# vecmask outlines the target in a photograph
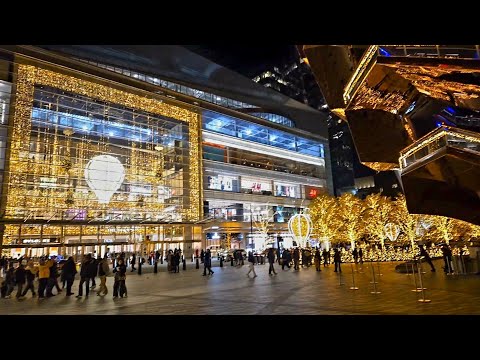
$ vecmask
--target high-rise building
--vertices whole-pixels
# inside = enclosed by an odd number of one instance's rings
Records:
[[[325,114],[263,87],[244,77],[177,46],[6,46],[0,47],[0,178],[2,185],[0,216],[0,243],[9,255],[37,255],[58,253],[78,256],[85,253],[128,252],[146,253],[159,249],[181,248],[187,258],[196,250],[208,248],[261,248],[266,242],[283,238],[286,245],[291,241],[286,225],[291,216],[308,206],[310,200],[324,192],[333,192]],[[261,231],[264,224],[268,231]]]

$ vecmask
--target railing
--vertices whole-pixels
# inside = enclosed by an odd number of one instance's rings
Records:
[[[415,57],[428,58],[447,58],[470,59],[480,59],[480,45],[378,45],[378,56],[386,57],[391,56]]]
[[[478,133],[450,127],[446,126],[442,126],[427,134],[414,143],[401,151],[399,161],[401,170],[446,146],[464,149],[480,154],[480,134]]]
[[[371,45],[367,50],[363,56],[357,68],[350,79],[350,80],[345,87],[343,96],[345,104],[348,105],[349,101],[353,98],[356,92],[359,88],[363,81],[366,77],[375,64],[378,51],[378,45]]]

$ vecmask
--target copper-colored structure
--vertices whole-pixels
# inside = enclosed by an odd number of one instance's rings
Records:
[[[307,59],[329,106],[332,111],[348,122],[360,160],[363,164],[377,170],[399,169],[399,153],[403,185],[409,209],[413,212],[449,216],[480,224],[480,134],[480,45],[448,45],[344,46],[304,45],[300,51]],[[443,145],[431,151],[431,140],[445,138]]]

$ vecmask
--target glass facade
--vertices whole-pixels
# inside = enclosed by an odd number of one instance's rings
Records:
[[[108,70],[159,86],[166,88],[170,90],[200,99],[224,107],[233,109],[256,108],[257,106],[210,93],[173,82],[165,80],[152,76],[127,69],[108,65],[92,61],[86,61],[82,59],[77,59]],[[270,113],[257,112],[249,114],[254,116],[289,127],[295,127],[295,122],[281,115]]]
[[[206,110],[202,112],[203,118],[203,129],[222,134],[231,136],[261,144],[269,145],[274,147],[312,156],[324,158],[324,147],[322,143],[285,132],[249,122],[234,117]]]
[[[6,192],[3,197],[4,245],[19,246],[46,246],[54,253],[55,246],[118,243],[142,242],[144,247],[152,241],[183,241],[187,235],[192,242],[192,225],[170,225],[162,227],[148,223],[188,223],[200,219],[200,117],[196,113],[141,94],[128,92],[87,80],[29,65],[18,65],[15,98],[15,113],[10,116],[9,123],[12,128],[9,144],[10,152],[5,162],[6,173],[2,175]],[[5,150],[5,128],[0,128],[0,147],[3,161]],[[175,240],[173,235],[168,236],[168,231],[176,233]]]

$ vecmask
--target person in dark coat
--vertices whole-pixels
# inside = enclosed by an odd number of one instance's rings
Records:
[[[299,266],[300,254],[299,248],[295,248],[293,252],[294,270],[299,270]]]
[[[89,273],[91,274],[91,278],[90,278],[92,285],[90,289],[92,290],[95,289],[96,285],[95,277],[97,276],[98,272],[98,262],[96,258],[92,257],[91,261],[89,265],[90,266]]]
[[[214,272],[211,269],[211,252],[208,248],[204,256],[204,269],[203,276],[207,276],[206,272],[208,268],[208,275],[212,274],[213,276]]]
[[[86,294],[87,299],[88,297],[90,288],[89,287],[90,279],[94,276],[92,271],[93,269],[92,262],[92,258],[91,254],[90,254],[85,255],[85,256],[81,266],[80,273],[80,281],[77,298],[81,298],[83,295],[83,285],[85,282],[86,286],[86,290],[85,292]]]
[[[174,267],[174,273],[179,273],[180,263],[180,250],[177,250],[174,255],[173,259]]]
[[[335,248],[334,251],[334,260],[335,268],[334,272],[342,272],[341,269],[341,254],[338,248]]]
[[[64,264],[62,268],[62,275],[66,282],[66,286],[67,290],[66,292],[66,296],[70,296],[74,294],[71,290],[74,282],[75,276],[77,272],[76,265],[74,261],[72,256],[70,256]],[[87,283],[87,287],[88,289],[88,285]]]
[[[362,248],[359,248],[358,252],[359,260],[359,261],[362,266],[363,263],[363,252]]]
[[[57,289],[57,293],[60,293],[62,291],[58,283],[58,265],[57,261],[56,256],[52,256],[51,261],[50,271],[50,275],[47,282],[46,295],[47,297],[51,297],[55,295],[52,292],[52,291],[54,287]]]
[[[355,264],[358,263],[358,252],[357,248],[354,248],[353,252],[352,250],[352,255],[354,259],[354,262]]]
[[[16,299],[23,299],[22,292],[23,287],[26,281],[26,272],[25,268],[26,260],[22,260],[19,265],[15,272],[15,280],[17,287]]]
[[[22,297],[24,297],[30,289],[32,293],[32,297],[35,297],[36,295],[35,291],[34,284],[35,277],[38,271],[39,270],[35,267],[34,262],[31,258],[28,262],[26,270],[26,286],[22,293]]]
[[[202,263],[204,263],[205,253],[203,249],[202,248],[200,255],[201,264]]]
[[[131,272],[135,271],[136,270],[135,266],[136,262],[136,254],[134,253],[132,254],[131,263]]]
[[[314,255],[314,261],[316,269],[316,271],[321,271],[321,255],[319,249],[317,248]]]
[[[430,265],[432,273],[433,272],[437,271],[436,270],[433,264],[429,254],[428,253],[423,246],[424,245],[419,245],[419,249],[420,251],[419,256],[422,257],[422,256],[424,257],[426,262]]]
[[[289,250],[287,249],[285,249],[282,254],[282,271],[286,265],[290,270],[290,263],[291,255]]]
[[[5,280],[7,287],[6,295],[5,298],[10,298],[11,294],[13,291],[15,287],[15,270],[12,261],[9,265],[9,267],[5,274]]]
[[[269,247],[267,256],[269,264],[269,275],[272,275],[272,271],[275,274],[277,274],[274,268],[275,256],[275,252],[273,248],[270,248]]]
[[[330,256],[330,252],[326,249],[324,249],[322,253],[324,262],[323,263],[324,267],[325,267],[329,264]]]
[[[124,263],[123,259],[119,259],[117,267],[116,266],[113,270],[115,274],[114,279],[113,295],[113,299],[117,299],[119,295],[121,298],[126,297],[127,297],[126,280],[126,273],[127,269]]]
[[[447,244],[443,244],[441,248],[442,253],[445,266],[444,267],[444,272],[447,273],[453,273],[452,260],[452,252],[450,248]]]

